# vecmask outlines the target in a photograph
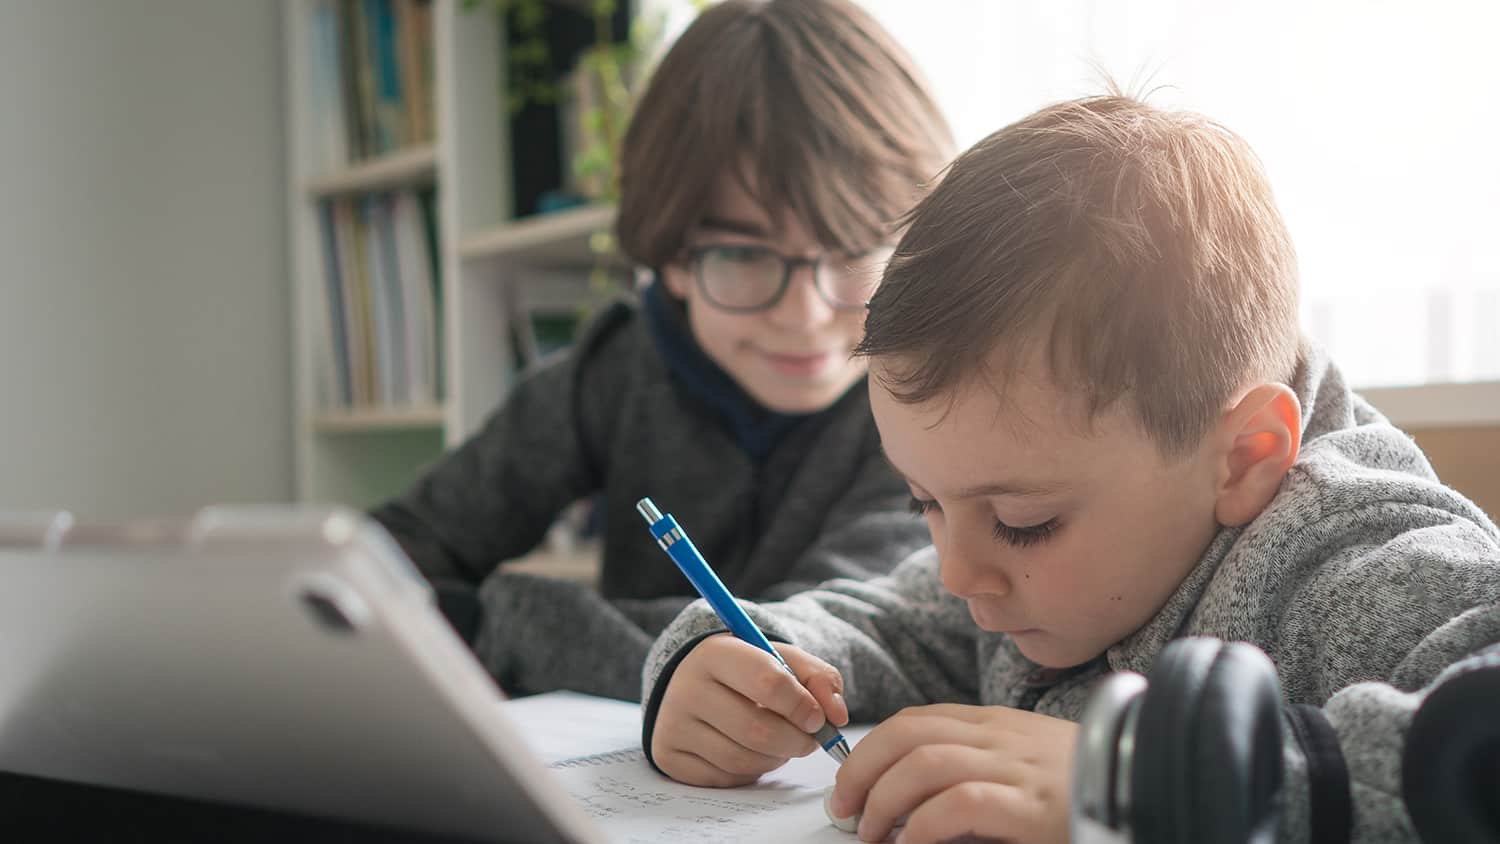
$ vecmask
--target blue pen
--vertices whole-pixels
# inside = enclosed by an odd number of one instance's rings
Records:
[[[709,603],[722,621],[736,637],[770,654],[789,674],[796,675],[735,599],[670,514],[663,515],[649,498],[642,498],[636,508],[646,521],[659,546],[668,554],[696,589]],[[821,748],[841,764],[849,755],[849,746],[837,728],[825,719],[824,724],[814,735]]]

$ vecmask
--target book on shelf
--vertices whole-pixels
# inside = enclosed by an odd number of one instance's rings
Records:
[[[380,398],[379,404],[397,404],[403,401],[398,383],[399,377],[396,362],[399,358],[401,333],[394,330],[400,315],[394,312],[394,303],[390,294],[390,279],[384,259],[384,242],[386,235],[382,222],[382,198],[378,195],[365,195],[359,199],[360,225],[369,293],[372,336],[378,341],[372,344],[374,357],[375,392]]]
[[[318,382],[330,385],[320,397],[323,408],[430,406],[442,402],[439,346],[441,335],[441,280],[437,274],[435,229],[427,224],[433,193],[430,189],[408,190],[326,199],[321,204],[323,267],[319,360],[332,371],[320,373]]]
[[[346,308],[337,244],[337,228],[334,205],[324,202],[318,208],[323,274],[323,296],[315,298],[317,305],[315,325],[327,327],[326,342],[318,345],[319,353],[317,370],[320,374],[319,406],[352,406],[354,402],[354,390],[350,370],[346,362],[350,360],[350,339],[348,327],[344,319]]]
[[[321,172],[330,172],[346,165],[351,158],[347,146],[345,94],[341,86],[339,63],[341,35],[336,10],[332,2],[318,2],[312,8],[311,28],[312,54],[311,114],[317,146],[316,167]]]
[[[355,162],[433,140],[433,0],[314,0],[311,10],[313,121],[322,172],[331,172]]]
[[[437,306],[428,248],[419,199],[412,193],[393,194],[390,211],[391,235],[389,242],[402,312],[404,367],[408,380],[408,399],[415,404],[435,403],[439,394],[437,387]]]
[[[440,400],[446,393],[444,351],[446,347],[445,324],[441,316],[444,312],[442,275],[441,270],[442,263],[438,246],[440,242],[438,227],[438,212],[435,191],[423,191],[416,194],[422,227],[428,246],[427,254],[430,283],[427,287],[431,292],[431,307],[435,317],[431,324],[433,341],[428,347],[432,354],[429,362],[434,394]]]
[[[349,292],[346,298],[350,304],[345,319],[356,342],[350,363],[355,385],[355,405],[374,405],[374,365],[376,356],[373,350],[373,305],[371,301],[365,233],[357,199],[335,201],[343,227],[341,234],[341,265],[348,270],[343,282]]]

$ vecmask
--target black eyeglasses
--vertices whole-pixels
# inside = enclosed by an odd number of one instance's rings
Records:
[[[882,246],[858,255],[820,255],[814,258],[788,257],[765,247],[744,245],[711,245],[688,250],[700,291],[711,304],[726,311],[753,312],[772,308],[781,300],[789,286],[794,271],[801,266],[812,267],[815,288],[826,303],[835,310],[850,311],[863,309],[879,282],[882,273],[893,251],[890,246]]]

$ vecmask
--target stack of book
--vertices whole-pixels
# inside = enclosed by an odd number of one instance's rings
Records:
[[[315,0],[311,28],[313,44],[312,85],[316,102],[313,111],[325,172],[357,161],[432,141],[435,135],[433,108],[433,13],[431,0]]]
[[[423,189],[334,198],[319,204],[325,284],[321,304],[327,329],[320,370],[320,400],[325,409],[435,405],[443,400],[441,290],[433,190]]]

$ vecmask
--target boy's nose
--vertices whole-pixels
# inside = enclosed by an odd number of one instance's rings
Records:
[[[833,318],[835,311],[825,300],[817,288],[816,267],[805,265],[796,268],[782,298],[771,310],[769,315],[773,322],[786,327],[795,328],[822,324]]]
[[[1010,580],[997,566],[984,555],[965,549],[962,543],[955,543],[951,535],[939,554],[940,579],[947,590],[958,597],[967,598],[983,594],[997,596],[1008,594],[1011,590]]]

